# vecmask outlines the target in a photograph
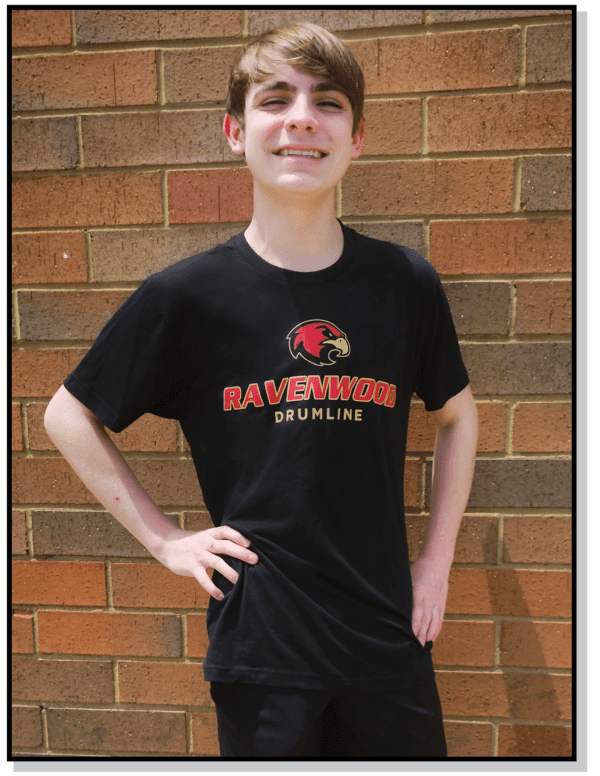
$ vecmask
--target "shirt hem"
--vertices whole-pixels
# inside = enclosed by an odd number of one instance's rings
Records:
[[[205,681],[257,684],[284,687],[296,687],[304,689],[347,690],[360,691],[382,691],[404,687],[408,687],[434,678],[434,669],[430,662],[423,670],[376,677],[341,677],[295,674],[274,671],[267,669],[257,669],[249,667],[230,667],[205,664],[204,670]]]

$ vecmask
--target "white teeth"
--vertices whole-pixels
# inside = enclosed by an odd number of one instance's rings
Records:
[[[287,149],[282,149],[278,152],[278,155],[291,155],[310,156],[318,159],[326,155],[318,151],[303,150]]]

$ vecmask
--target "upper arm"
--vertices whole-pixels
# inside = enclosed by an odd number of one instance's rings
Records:
[[[475,403],[469,384],[464,389],[454,396],[450,398],[442,408],[431,412],[438,429],[446,428],[454,424],[461,419],[470,419],[476,422],[477,416],[477,412]]]
[[[46,430],[55,422],[59,423],[64,422],[66,418],[79,415],[100,422],[95,414],[74,396],[70,393],[63,383],[51,400],[45,412],[44,419]]]

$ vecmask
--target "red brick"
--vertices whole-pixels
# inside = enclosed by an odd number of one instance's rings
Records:
[[[572,24],[553,24],[545,26],[536,26],[527,28],[526,49],[526,83],[547,83],[568,82],[572,81]]]
[[[138,229],[98,231],[91,232],[91,258],[94,280],[98,282],[127,281],[139,281],[181,260],[212,248],[227,241],[230,237],[241,232],[245,226],[238,224],[209,224],[163,229]]]
[[[106,591],[105,568],[103,563],[35,561],[14,561],[12,565],[12,601],[16,604],[64,605],[81,606],[106,606]]]
[[[481,667],[494,665],[495,624],[490,622],[446,620],[438,637],[434,643],[432,657],[435,665],[476,666]]]
[[[194,10],[179,8],[174,10],[145,8],[141,10],[76,10],[75,15],[78,44],[91,44],[133,41],[147,41],[225,37],[241,35],[241,10]]]
[[[549,92],[433,97],[428,102],[428,125],[429,153],[468,151],[474,152],[506,150],[571,147],[572,139],[572,124],[571,91],[554,91]]]
[[[15,612],[12,616],[12,652],[19,654],[34,653],[33,623],[33,614],[30,612]]]
[[[538,758],[553,758],[570,757],[572,753],[572,727],[552,725],[522,725],[500,724],[498,739],[498,757]]]
[[[407,458],[405,463],[404,480],[404,502],[406,507],[419,507],[420,478],[420,461],[417,459]]]
[[[501,630],[500,665],[505,666],[561,668],[568,669],[572,667],[572,652],[571,625],[567,623],[535,622],[502,622]]]
[[[118,665],[119,697],[121,703],[199,706],[214,706],[209,690],[209,683],[204,680],[203,665],[198,663],[119,661]]]
[[[162,212],[160,173],[134,173],[124,174],[117,173],[110,175],[82,175],[62,177],[51,176],[38,179],[32,178],[15,180],[12,185],[13,207],[13,224],[15,228],[96,226],[130,224],[144,224],[161,223],[163,219]]]
[[[430,224],[430,260],[440,274],[455,275],[553,273],[571,271],[571,223],[569,218],[527,220],[523,219],[483,221],[435,221]]]
[[[463,516],[458,533],[454,557],[454,561],[462,563],[495,564],[497,556],[498,528],[498,518],[489,516],[468,514]],[[422,550],[425,538],[429,515],[413,515],[406,515],[407,535],[410,561],[414,562]]]
[[[182,103],[214,101],[225,101],[227,94],[227,87],[231,68],[242,50],[237,46],[164,51],[164,76],[166,103]]]
[[[572,210],[572,157],[569,155],[537,156],[526,156],[523,160],[521,174],[521,186],[520,207],[522,212],[563,211]]]
[[[570,403],[520,403],[514,408],[513,440],[513,452],[570,452],[572,447],[572,408]]]
[[[248,35],[253,36],[258,35],[270,29],[296,23],[300,20],[317,24],[332,32],[357,29],[367,29],[375,27],[392,27],[410,25],[418,25],[423,23],[423,12],[419,9],[396,9],[390,6],[384,8],[363,10],[348,8],[342,9],[334,8],[305,7],[301,10],[297,9],[282,9],[270,6],[268,10],[248,10]]]
[[[113,563],[111,572],[113,595],[113,603],[115,607],[150,608],[183,608],[187,609],[206,608],[209,602],[209,595],[195,578],[175,574],[161,564],[153,563]]]
[[[13,460],[13,503],[18,504],[32,503],[47,504],[86,504],[97,503],[96,499],[87,489],[66,461],[60,458],[21,458]],[[133,459],[128,462],[134,474],[151,497],[161,505],[202,506],[203,502],[192,460],[175,460]]]
[[[12,172],[40,170],[73,169],[77,167],[78,158],[77,126],[75,117],[54,117],[56,118],[17,119],[12,122]]]
[[[503,539],[503,562],[514,563],[567,564],[572,563],[572,518],[559,516],[550,517],[529,515],[508,516],[503,519],[504,524]]]
[[[115,699],[113,684],[113,669],[111,661],[24,659],[14,659],[12,669],[12,683],[13,697],[18,700],[35,701],[105,703],[114,703]]]
[[[12,389],[14,397],[52,397],[69,373],[76,367],[85,354],[86,349],[82,348],[58,349],[23,349],[14,351],[12,355]]]
[[[492,10],[471,9],[449,10],[431,10],[431,23],[474,21],[533,17],[569,14],[572,12],[566,10],[550,10],[546,8],[542,10],[536,10],[520,7],[516,10],[501,10],[497,7]]]
[[[84,283],[87,279],[85,241],[84,232],[49,232],[47,233],[33,233],[13,234],[12,239],[12,284],[41,283]]]
[[[451,570],[446,612],[450,614],[527,616],[567,617],[571,616],[571,575],[570,571],[554,570],[491,570],[464,568]]]
[[[192,751],[195,755],[216,757],[220,757],[220,749],[219,744],[216,714],[213,712],[195,712],[191,714],[192,722],[192,736],[193,740]]]
[[[349,47],[363,69],[366,94],[406,93],[473,89],[517,85],[519,69],[518,55],[519,47],[519,29],[482,30],[353,41],[349,41]]]
[[[572,329],[572,304],[571,281],[543,281],[521,282],[516,284],[516,295],[517,301],[515,327],[515,333],[542,334],[570,334]]]
[[[108,435],[122,452],[132,451],[151,452],[177,452],[177,425],[175,421],[148,414],[145,414],[123,431],[117,434],[107,429]],[[27,405],[27,418],[30,450],[57,450],[44,429],[44,415],[48,403],[35,402]]]
[[[84,291],[75,290],[57,291],[40,291],[34,290],[19,292],[17,296],[22,340],[86,340],[95,339],[105,325],[131,294],[133,290],[116,291],[88,289]]]
[[[43,746],[43,733],[41,713],[43,709],[39,706],[31,706],[24,707],[12,706],[11,734],[12,746],[35,747]]]
[[[198,507],[203,507],[204,503],[192,459],[164,460],[152,459],[136,459],[129,462],[132,470],[142,486],[158,504],[164,507],[171,505]]]
[[[43,459],[39,458],[21,458],[12,461],[12,499],[14,504],[39,503],[55,503],[59,504],[70,503],[82,504],[87,503],[95,503],[95,499],[83,484],[65,460],[58,458]]]
[[[505,431],[507,406],[505,402],[476,402],[477,406],[479,427],[478,452],[502,452],[505,448]],[[435,421],[431,413],[427,412],[422,401],[414,401],[411,405],[409,420],[407,443],[407,450],[411,452],[433,452],[436,432]]]
[[[12,555],[26,555],[28,552],[28,544],[26,518],[26,513],[22,511],[12,510],[12,535],[11,539],[12,549]]]
[[[169,207],[169,222],[174,223],[236,222],[252,219],[253,191],[251,174],[247,168],[230,168],[219,170],[177,171],[168,174]]]
[[[200,531],[209,529],[215,527],[208,512],[183,512],[183,526],[184,530],[189,530]]]
[[[470,757],[485,758],[493,756],[492,745],[492,723],[479,723],[450,721],[444,720],[444,726],[449,757]]]
[[[514,674],[505,674],[481,672],[440,671],[435,674],[444,714],[448,716],[495,717],[550,721],[571,719],[571,677],[567,675],[518,673]]]
[[[12,24],[12,47],[50,46],[71,44],[71,19],[69,10],[51,10],[47,9],[27,10],[17,10],[13,8],[11,12]]]
[[[347,216],[366,215],[412,215],[416,213],[445,214],[506,213],[512,210],[513,159],[455,159],[373,163],[353,163],[342,184],[342,214]]]
[[[155,51],[129,51],[128,52],[80,53],[18,58],[12,59],[12,108],[16,111],[103,107],[155,104],[157,100],[157,79]]]
[[[38,613],[39,649],[40,653],[57,653],[91,655],[119,655],[167,657],[181,657],[181,633],[179,617],[169,614],[100,612],[70,612],[41,610]]]
[[[186,656],[192,658],[205,658],[208,648],[209,642],[206,624],[206,614],[202,613],[195,613],[193,614],[188,614],[186,618],[187,626],[187,643]]]
[[[136,711],[114,709],[92,710],[84,709],[52,708],[47,710],[47,723],[49,743],[52,750],[82,750],[86,755],[90,752],[133,752],[147,757],[148,754],[166,754],[171,753],[181,755],[186,754],[186,712]]]
[[[12,430],[11,434],[12,446],[12,451],[19,451],[23,450],[23,439],[21,413],[21,403],[12,403]]]
[[[421,100],[413,99],[393,99],[389,100],[366,101],[364,107],[364,116],[366,127],[365,139],[362,156],[385,154],[418,154],[421,150],[421,117],[422,111]]]
[[[106,167],[166,164],[179,164],[238,161],[239,157],[233,154],[225,137],[222,127],[222,113],[213,111],[168,111],[161,113],[91,115],[82,117],[82,131],[84,156],[87,167]]]

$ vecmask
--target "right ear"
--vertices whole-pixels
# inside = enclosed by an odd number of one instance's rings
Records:
[[[225,116],[223,124],[223,129],[233,153],[237,155],[243,155],[245,150],[244,132],[240,124],[236,118],[227,113]]]

